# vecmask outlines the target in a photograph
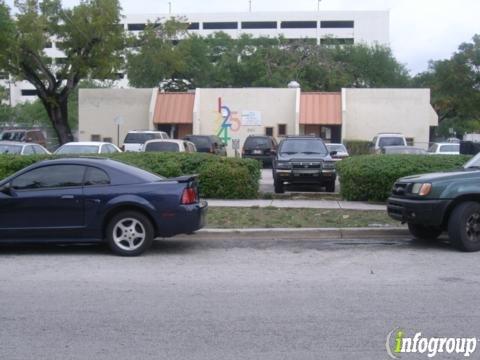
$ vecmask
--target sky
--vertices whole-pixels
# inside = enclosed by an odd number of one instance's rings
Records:
[[[480,34],[480,0],[321,0],[320,5],[320,10],[390,10],[390,45],[397,59],[402,63],[414,74],[427,70],[429,60],[438,60],[448,58],[455,52],[461,43],[470,41],[474,34]],[[125,14],[168,13],[170,1],[173,13],[248,11],[250,0],[120,0]],[[252,0],[252,11],[317,11],[318,0]],[[64,6],[73,6],[80,0],[63,0]],[[12,6],[13,0],[6,0],[8,5]]]

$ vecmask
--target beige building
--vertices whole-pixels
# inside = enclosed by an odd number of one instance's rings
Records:
[[[79,141],[106,139],[117,143],[117,133],[119,129],[119,146],[129,130],[154,129],[165,131],[173,138],[180,138],[189,134],[218,135],[226,144],[229,155],[234,155],[236,147],[241,148],[248,135],[270,135],[279,138],[288,135],[310,134],[320,136],[329,142],[340,142],[344,140],[371,140],[379,132],[398,132],[403,134],[416,145],[424,148],[428,147],[430,128],[438,125],[438,117],[430,104],[430,89],[345,89],[337,93],[303,92],[299,89],[285,88],[276,89],[270,88],[206,88],[187,93],[166,93],[153,89],[80,89],[79,106]]]

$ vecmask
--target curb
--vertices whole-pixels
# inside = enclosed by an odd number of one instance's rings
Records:
[[[387,228],[304,228],[300,229],[294,228],[257,228],[235,229],[203,229],[191,235],[181,235],[174,237],[177,239],[191,239],[189,240],[202,239],[210,240],[219,239],[223,240],[236,239],[248,239],[255,240],[259,239],[268,240],[315,240],[356,239],[394,239],[410,237],[411,235],[406,227],[391,227]]]

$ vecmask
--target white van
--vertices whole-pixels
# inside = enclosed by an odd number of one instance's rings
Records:
[[[382,148],[386,146],[408,146],[407,141],[404,135],[397,133],[380,133],[372,139],[372,144],[373,150],[377,153],[381,153]]]
[[[170,139],[166,132],[161,131],[139,130],[135,130],[133,131],[129,131],[125,138],[123,147],[123,151],[128,152],[126,151],[135,152],[141,152],[142,148],[146,141],[150,140],[161,139]]]

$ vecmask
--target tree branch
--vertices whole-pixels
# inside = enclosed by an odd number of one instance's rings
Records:
[[[55,91],[56,87],[56,80],[52,73],[50,71],[45,65],[36,53],[35,53],[29,49],[22,49],[26,54],[31,56],[39,68],[46,77],[49,84],[49,86],[48,90],[51,92]]]

